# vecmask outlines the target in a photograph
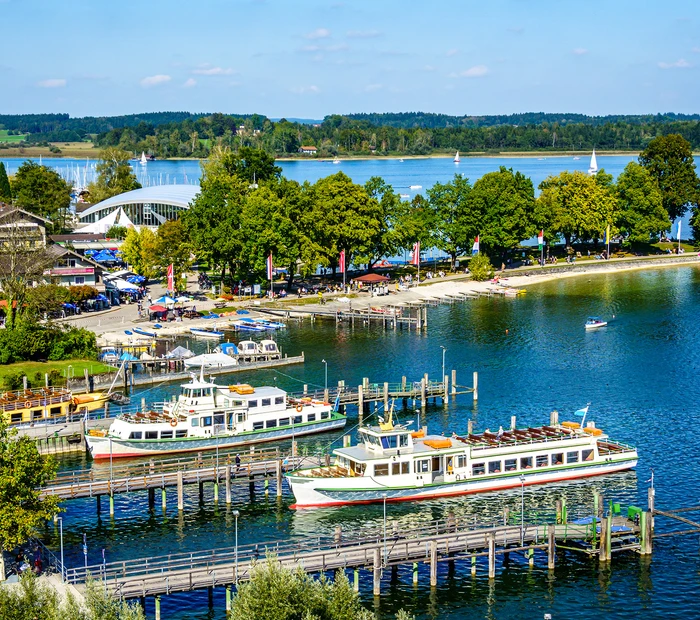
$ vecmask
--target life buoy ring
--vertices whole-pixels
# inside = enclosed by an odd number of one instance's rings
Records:
[[[302,412],[303,408],[304,407],[300,404],[296,406],[296,412]]]
[[[26,401],[25,406],[27,408],[31,408],[31,401]]]
[[[174,418],[170,421],[171,428],[172,427],[176,427],[178,424],[178,420]]]

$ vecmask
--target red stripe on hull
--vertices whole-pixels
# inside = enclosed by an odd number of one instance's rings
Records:
[[[513,488],[518,488],[522,485],[519,481],[517,484],[472,490],[457,491],[433,494],[422,496],[413,496],[397,498],[386,498],[387,502],[395,503],[409,501],[417,501],[472,494],[505,490]],[[381,499],[333,502],[314,504],[305,504],[301,505],[295,504],[290,505],[290,509],[318,508],[323,507],[331,507],[380,503],[385,500]],[[556,480],[539,482],[535,481],[525,482],[523,486],[530,486],[555,483],[564,481],[610,474],[625,470],[621,469],[613,472],[607,471],[583,474],[579,475],[560,478]],[[625,469],[633,469],[631,467]]]

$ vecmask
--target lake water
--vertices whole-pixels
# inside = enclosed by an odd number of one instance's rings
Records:
[[[446,368],[456,368],[459,383],[470,384],[473,370],[480,373],[480,399],[476,407],[466,394],[445,406],[429,406],[422,420],[433,431],[464,433],[471,418],[477,429],[505,427],[516,414],[519,426],[547,423],[550,410],[557,409],[563,420],[590,401],[589,417],[614,438],[638,446],[641,461],[636,471],[579,482],[524,490],[528,513],[551,511],[556,499],[565,496],[573,517],[592,511],[592,489],[600,489],[607,499],[645,506],[649,478],[654,471],[659,509],[695,504],[700,496],[698,422],[700,347],[697,312],[700,302],[700,270],[693,266],[616,274],[588,275],[534,286],[518,299],[482,299],[430,309],[428,333],[318,323],[294,324],[277,336],[281,347],[288,354],[306,353],[305,365],[233,376],[235,380],[299,390],[302,384],[323,386],[326,359],[330,384],[340,379],[357,386],[365,375],[372,381],[400,381],[402,374],[413,380],[428,371],[433,379],[441,375],[442,346],[447,347]],[[401,567],[396,583],[386,573],[378,603],[372,601],[370,572],[361,572],[362,599],[387,620],[402,606],[421,619],[504,618],[542,618],[545,612],[556,618],[700,617],[700,606],[695,595],[700,587],[700,564],[697,535],[656,540],[652,559],[615,555],[610,565],[601,569],[596,561],[570,552],[558,557],[556,571],[548,573],[544,556],[538,554],[533,570],[515,556],[490,584],[482,562],[476,578],[471,577],[468,562],[457,562],[453,575],[440,564],[438,588],[430,591],[426,566],[421,566],[419,587],[412,586],[409,566]],[[195,485],[186,488],[185,512],[178,516],[174,490],[169,490],[167,512],[149,512],[146,493],[116,496],[116,517],[111,521],[104,501],[102,517],[97,518],[94,499],[65,503],[64,523],[67,565],[82,564],[81,537],[87,535],[90,563],[100,562],[102,548],[108,561],[172,552],[234,545],[234,519],[223,503],[216,509],[209,484],[202,507]],[[238,509],[240,544],[332,534],[337,523],[347,532],[376,531],[382,524],[382,505],[293,511],[288,490],[280,501],[264,497],[258,482],[258,494],[251,499],[246,488],[235,487],[233,509]],[[387,506],[388,516],[402,526],[444,517],[448,512],[488,520],[502,514],[504,505],[519,510],[520,491]],[[206,592],[162,597],[163,614],[171,619],[224,619],[224,589],[215,591],[214,610],[208,610]],[[589,313],[613,319],[606,329],[587,334],[582,326]],[[145,396],[156,401],[177,391],[177,385],[151,389]],[[51,546],[57,547],[56,530],[51,523],[43,534]],[[307,440],[311,447],[328,446],[335,435]],[[90,465],[81,459],[66,459],[62,467]],[[669,528],[662,518],[656,519],[659,532]],[[412,409],[399,415],[412,418]]]

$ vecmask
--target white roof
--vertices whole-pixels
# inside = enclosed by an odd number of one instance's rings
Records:
[[[158,185],[137,189],[114,196],[94,205],[79,215],[82,220],[87,216],[105,209],[133,204],[168,204],[187,209],[189,205],[199,193],[201,189],[199,185],[181,184],[183,185]]]

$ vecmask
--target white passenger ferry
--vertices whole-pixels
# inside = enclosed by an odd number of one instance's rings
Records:
[[[299,436],[344,428],[347,418],[335,410],[331,404],[306,398],[295,400],[289,398],[286,392],[276,387],[253,387],[247,384],[221,386],[205,381],[201,371],[199,380],[194,377],[190,382],[181,386],[181,392],[176,402],[161,404],[152,411],[121,415],[116,418],[107,431],[92,430],[86,433],[86,441],[93,458],[98,459],[198,451],[218,448],[222,449],[269,441],[291,439]]]
[[[304,469],[289,473],[287,477],[296,500],[294,507],[328,506],[389,501],[406,501],[500,490],[523,485],[541,484],[604,474],[631,469],[637,465],[637,452],[635,448],[612,440],[591,422],[583,429],[578,423],[566,422],[550,426],[449,437],[427,435],[424,431],[412,432],[405,426],[393,425],[390,414],[389,422],[359,429],[362,444],[334,450],[335,462],[330,466]]]

